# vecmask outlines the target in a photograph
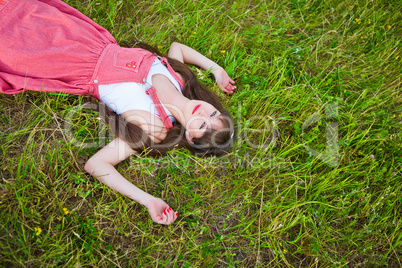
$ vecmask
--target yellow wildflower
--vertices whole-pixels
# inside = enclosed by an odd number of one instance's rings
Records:
[[[226,51],[225,50],[221,50],[221,52],[223,55]]]
[[[42,230],[40,227],[34,227],[34,229],[36,236],[39,236],[41,234]]]
[[[395,56],[397,57],[394,59],[398,60],[399,58],[399,56]]]
[[[388,25],[388,29],[391,29],[391,25]]]
[[[63,208],[63,210],[66,216],[67,214],[68,216],[69,212],[67,208]]]

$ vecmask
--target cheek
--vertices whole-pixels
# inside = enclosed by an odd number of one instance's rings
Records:
[[[212,120],[211,124],[211,128],[215,130],[222,130],[224,127],[223,122],[221,120],[217,119],[213,120]]]
[[[191,131],[192,130],[199,130],[200,127],[204,121],[202,118],[196,117],[192,117],[188,122],[186,126],[186,129]]]
[[[194,119],[189,121],[187,125],[186,130],[190,132],[193,137],[197,138],[201,137],[204,130],[205,129],[200,129],[200,126],[204,123],[202,122],[206,121],[200,118],[194,118]]]

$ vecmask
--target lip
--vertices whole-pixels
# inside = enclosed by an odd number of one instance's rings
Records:
[[[198,109],[201,105],[199,104],[195,106],[192,112],[193,115]]]

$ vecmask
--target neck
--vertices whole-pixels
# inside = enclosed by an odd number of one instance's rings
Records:
[[[180,124],[185,125],[186,120],[183,112],[185,108],[190,101],[189,99],[185,97],[176,90],[177,94],[172,94],[170,97],[163,101],[163,102],[165,106],[173,116]]]
[[[165,106],[173,116],[180,124],[185,125],[185,117],[183,112],[186,106],[190,101],[190,100],[181,94],[166,76],[158,74],[152,76],[152,83],[156,90],[159,99]]]

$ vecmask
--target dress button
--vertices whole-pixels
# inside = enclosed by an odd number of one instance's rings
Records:
[[[95,81],[94,79],[94,83],[97,84],[98,82],[97,78]]]

